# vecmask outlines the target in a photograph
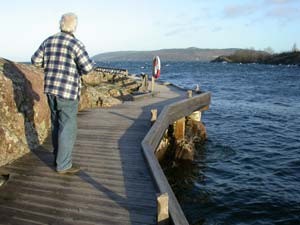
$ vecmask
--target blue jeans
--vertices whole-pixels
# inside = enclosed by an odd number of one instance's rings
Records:
[[[52,141],[54,158],[57,166],[56,169],[58,171],[62,171],[68,169],[72,167],[72,152],[76,138],[77,132],[77,120],[78,104],[78,100],[72,100],[64,99],[47,93],[48,103],[51,113],[51,121]]]

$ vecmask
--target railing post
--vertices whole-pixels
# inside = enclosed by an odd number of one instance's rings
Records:
[[[151,80],[151,91],[153,94],[154,90],[155,82],[155,79],[152,75]]]
[[[188,90],[187,92],[187,96],[188,98],[192,98],[192,90]]]
[[[151,109],[151,125],[153,125],[157,119],[157,109]]]
[[[139,91],[144,92],[148,92],[148,76],[149,75],[145,74],[140,75],[142,76],[142,84],[140,88],[139,87]]]
[[[202,93],[201,92],[199,84],[197,84],[195,90],[196,94]]]
[[[157,197],[157,224],[160,225],[169,225],[169,204],[168,206],[169,198],[167,191],[166,193],[160,194]]]

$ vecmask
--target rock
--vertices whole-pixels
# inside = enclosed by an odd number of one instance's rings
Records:
[[[49,112],[45,95],[43,93],[43,78],[42,71],[35,68],[33,66],[16,63],[0,58],[0,111],[1,115],[0,120],[0,166],[5,164],[18,158],[32,149],[36,148],[39,144],[43,142],[48,135],[48,130],[50,125],[49,116]]]
[[[220,56],[211,61],[212,62],[221,62],[224,63],[222,62],[230,63],[233,61],[226,56]]]
[[[119,74],[114,71],[113,73],[103,72],[101,70],[95,71],[86,76],[83,76],[82,81],[83,86],[81,93],[81,99],[79,109],[82,110],[87,108],[104,107],[110,107],[115,105],[120,104],[124,101],[132,99],[131,93],[136,90],[141,86],[141,82],[131,77],[126,73],[122,72]]]
[[[175,157],[176,160],[186,160],[193,161],[194,157],[194,146],[193,144],[188,142],[186,139],[182,139],[182,140],[176,142]]]
[[[190,121],[189,126],[192,126],[187,129],[190,129],[189,136],[190,139],[194,142],[201,142],[201,143],[207,140],[207,135],[206,128],[202,122],[200,121]]]
[[[82,89],[81,96],[81,98],[79,108],[79,110],[83,110],[89,108],[106,107],[110,107],[114,105],[121,104],[122,100],[117,97],[119,96],[116,96],[112,97],[109,92],[110,89],[105,86],[99,86],[95,87],[91,86],[87,86]]]

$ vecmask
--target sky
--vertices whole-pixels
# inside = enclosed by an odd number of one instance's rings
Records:
[[[154,50],[170,48],[186,48],[190,47],[207,48],[253,48],[259,50],[263,50],[270,46],[275,52],[290,51],[295,42],[300,47],[300,0],[171,0],[57,0],[8,0],[0,2],[0,26],[1,30],[0,41],[0,56],[15,61],[30,61],[31,56],[43,40],[59,31],[59,21],[63,13],[74,12],[78,17],[78,25],[75,36],[83,42],[90,56],[105,52],[135,50]]]

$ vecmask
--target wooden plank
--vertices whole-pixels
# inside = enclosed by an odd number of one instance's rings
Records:
[[[138,211],[130,210],[131,214],[127,209],[127,205],[122,205],[122,206],[109,204],[107,205],[103,204],[99,204],[99,202],[95,202],[91,205],[91,201],[87,202],[82,199],[78,202],[66,201],[66,199],[55,199],[45,196],[39,196],[27,193],[21,193],[18,201],[21,205],[25,205],[31,208],[34,207],[44,208],[46,210],[53,211],[51,210],[59,211],[63,214],[66,212],[75,214],[75,215],[79,214],[81,218],[81,215],[87,215],[97,218],[95,217],[101,216],[101,218],[106,218],[108,221],[112,218],[119,220],[123,220],[127,221],[129,217],[132,222],[136,222],[153,221],[154,223],[153,213],[148,215],[140,215]],[[151,208],[147,208],[148,210]]]
[[[130,180],[130,182],[127,180],[115,180],[107,178],[106,179],[102,178],[101,179],[97,179],[93,177],[94,178],[82,178],[85,179],[93,179],[92,182],[96,184],[100,187],[109,187],[109,189],[113,191],[117,191],[121,193],[125,193],[125,189],[128,192],[132,191],[132,192],[140,190],[144,190],[144,194],[151,193],[149,194],[156,193],[152,191],[148,192],[149,185],[148,187],[149,182],[148,181],[144,181],[144,182],[134,180]],[[39,176],[31,176],[31,178],[28,182],[28,184],[37,184],[37,185],[41,182],[51,182],[51,185],[48,187],[58,185],[65,181],[63,180],[58,180],[57,177],[51,177],[43,178]],[[76,186],[76,187],[88,189],[90,186],[90,184],[83,183],[81,179],[71,179],[73,180],[68,180],[68,184]],[[14,178],[16,182],[22,182],[25,178],[26,180],[26,176],[20,176]]]
[[[126,181],[139,182],[144,182],[148,184],[152,182],[152,178],[150,176],[147,172],[148,171],[142,172],[144,173],[140,172],[131,173],[132,176],[127,176],[130,174],[127,174],[124,178],[124,175],[122,171],[117,170],[113,171],[109,169],[102,169],[94,170],[93,168],[93,171],[89,170],[88,173],[90,176],[96,179],[100,179],[101,178],[105,179],[118,180],[120,181],[126,179]],[[53,175],[55,173],[51,172],[53,171],[40,169],[33,174],[30,176],[37,176],[39,177],[44,175],[50,178],[54,178],[57,179],[57,176]],[[20,175],[28,173],[28,170],[25,169],[21,167],[9,167],[9,168],[8,172],[12,174],[13,175]]]
[[[83,198],[87,200],[91,203],[96,200],[99,200],[99,203],[108,204],[113,204],[116,206],[120,205],[124,206],[128,209],[135,208],[141,209],[142,212],[146,208],[150,209],[152,208],[156,208],[156,199],[155,199],[146,192],[145,193],[141,193],[134,191],[127,191],[125,194],[124,191],[120,192],[110,192],[101,187],[101,190],[105,190],[103,191],[95,190],[91,190],[92,185],[88,188],[73,188],[71,187],[67,188],[63,188],[58,185],[53,185],[49,186],[49,188],[42,186],[37,183],[23,184],[21,187],[22,182],[16,181],[15,180],[15,184],[20,186],[18,190],[24,190],[24,189],[43,192],[56,198],[61,198],[68,199],[71,201]],[[5,194],[1,193],[0,195],[2,200],[6,198]],[[112,198],[108,197],[110,193]],[[150,213],[145,211],[144,213],[148,214]],[[14,188],[10,188],[15,191],[15,186]]]

